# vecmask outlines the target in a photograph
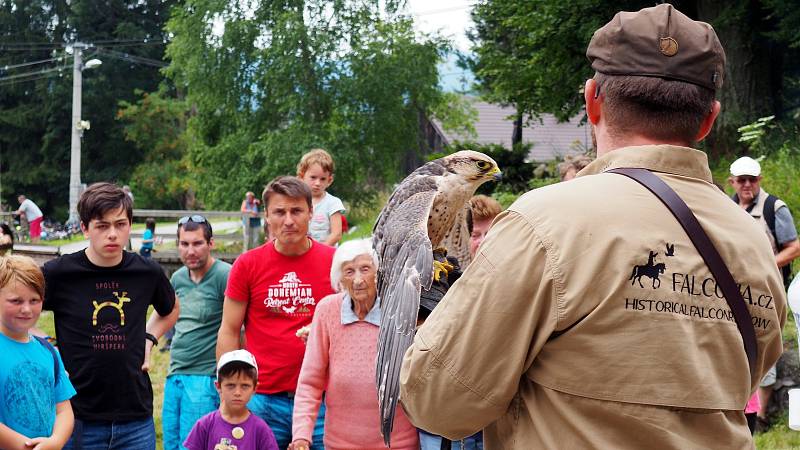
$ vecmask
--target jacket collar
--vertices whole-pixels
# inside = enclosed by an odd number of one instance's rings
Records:
[[[612,169],[628,167],[633,168],[642,168],[653,171],[700,179],[709,182],[713,182],[711,172],[708,166],[707,155],[703,152],[690,148],[671,145],[647,145],[643,146],[626,147],[613,150],[592,162],[579,172],[577,177],[598,174]]]

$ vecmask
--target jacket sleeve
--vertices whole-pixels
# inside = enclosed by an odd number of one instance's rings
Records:
[[[554,281],[554,267],[548,256],[547,245],[536,235],[534,226],[524,217],[514,212],[504,212],[495,222],[474,260],[420,329],[404,358],[401,374],[401,402],[411,422],[422,429],[455,440],[471,435],[494,421],[507,411],[512,400],[518,392],[519,380],[533,363],[534,359],[557,325],[557,285]]]
[[[295,395],[292,423],[292,440],[303,439],[312,442],[314,427],[322,399],[323,393],[327,385],[330,342],[329,333],[327,327],[327,319],[331,312],[330,307],[333,299],[331,295],[320,302],[314,315],[306,346],[306,349]]]

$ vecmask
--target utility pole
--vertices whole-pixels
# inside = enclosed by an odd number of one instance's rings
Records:
[[[82,69],[87,68],[93,68],[103,63],[97,59],[91,59],[85,65],[82,61],[82,51],[92,46],[79,42],[72,44],[74,61],[73,66],[73,89],[71,129],[71,152],[69,198],[69,216],[68,223],[77,224],[79,220],[77,206],[82,186],[80,175],[81,163],[81,139],[84,130],[88,130],[90,126],[88,121],[81,120],[82,86]]]
[[[71,152],[70,173],[69,196],[69,216],[68,223],[77,223],[79,219],[77,211],[77,205],[80,193],[81,185],[80,171],[81,167],[81,139],[83,130],[81,126],[82,79],[82,50],[88,46],[77,42],[72,45],[74,61],[73,66],[73,83],[72,116],[70,127],[71,131]]]

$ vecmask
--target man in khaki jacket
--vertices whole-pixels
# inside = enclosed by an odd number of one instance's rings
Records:
[[[455,440],[483,429],[486,449],[532,449],[753,448],[743,410],[757,383],[782,352],[781,331],[786,315],[786,299],[767,237],[757,223],[713,185],[706,154],[688,147],[707,136],[721,108],[713,96],[722,83],[724,53],[712,28],[664,4],[634,13],[621,13],[595,34],[586,52],[597,74],[585,86],[586,111],[596,135],[598,159],[581,171],[573,181],[530,191],[497,218],[473,262],[420,329],[404,360],[401,376],[401,402],[414,425]],[[754,373],[750,374],[741,336],[719,286],[682,228],[660,200],[632,179],[605,171],[623,167],[649,168],[681,196],[699,220],[736,280],[752,317],[758,343]]]

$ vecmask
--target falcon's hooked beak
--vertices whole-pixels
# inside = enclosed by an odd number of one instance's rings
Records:
[[[500,167],[494,167],[492,170],[487,173],[487,176],[491,176],[495,182],[500,181],[502,178],[502,173],[499,168]]]

